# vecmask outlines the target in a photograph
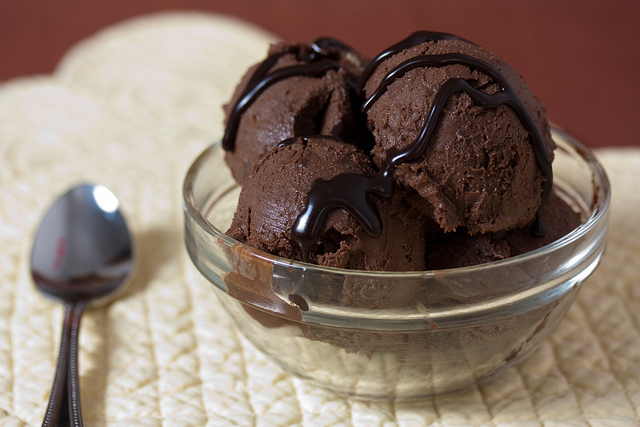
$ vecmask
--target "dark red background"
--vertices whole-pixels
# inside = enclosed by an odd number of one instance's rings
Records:
[[[103,27],[130,17],[157,11],[186,9],[207,11],[233,15],[259,25],[286,39],[311,40],[319,36],[330,36],[340,39],[366,54],[372,55],[415,30],[424,29],[454,33],[482,45],[502,57],[519,71],[548,109],[551,120],[588,145],[594,147],[603,146],[640,145],[640,1],[548,0],[524,1],[502,0],[442,0],[437,2],[425,0],[272,0],[112,0],[106,1],[62,0],[0,1],[0,82],[22,75],[51,72],[57,62],[69,47]]]

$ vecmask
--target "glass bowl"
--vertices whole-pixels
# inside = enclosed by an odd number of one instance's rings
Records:
[[[218,142],[199,155],[188,171],[184,184],[186,246],[193,263],[212,287],[238,328],[249,341],[288,372],[340,394],[369,399],[414,399],[463,389],[498,374],[531,354],[556,327],[572,304],[582,284],[597,266],[604,250],[607,231],[610,187],[604,171],[590,150],[555,128],[552,135],[558,146],[553,164],[555,189],[564,199],[583,212],[584,220],[578,228],[553,243],[528,253],[500,261],[470,267],[418,272],[367,272],[323,267],[276,257],[244,245],[224,234],[231,221],[240,189],[233,179],[224,161],[224,152]]]

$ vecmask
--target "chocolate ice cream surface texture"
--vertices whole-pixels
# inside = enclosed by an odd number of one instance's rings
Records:
[[[272,46],[266,59],[250,69],[236,89],[231,101],[225,108],[227,120],[223,144],[226,151],[226,159],[236,180],[242,183],[257,161],[284,140],[299,135],[322,134],[342,135],[353,143],[360,139],[361,127],[354,122],[363,115],[358,110],[352,110],[358,104],[351,99],[356,82],[362,71],[362,58],[348,47],[332,39],[318,39],[313,44],[299,43],[279,43]]]
[[[302,261],[304,253],[306,260],[320,265],[361,270],[392,271],[424,270],[425,234],[422,230],[425,222],[418,212],[410,209],[412,190],[396,191],[389,197],[366,196],[360,185],[369,185],[369,180],[374,179],[376,172],[370,158],[363,151],[341,140],[329,136],[291,138],[264,156],[243,185],[238,204],[228,235],[255,248],[286,258]],[[313,222],[321,228],[312,231],[315,245],[300,248],[299,241],[303,241],[306,230],[297,230],[298,218],[309,213],[323,216]],[[377,212],[378,218],[360,218],[340,207],[357,203],[367,205],[364,213]],[[371,221],[381,222],[380,232],[374,236],[366,229]],[[317,213],[308,207],[317,205],[322,207],[324,211]],[[316,199],[309,202],[310,195]],[[324,189],[318,189],[324,183]]]
[[[412,34],[368,62],[342,42],[323,38],[311,44],[280,44],[273,47],[265,60],[248,71],[226,109],[225,158],[236,180],[243,184],[238,207],[228,234],[241,242],[278,256],[329,266],[363,270],[407,271],[464,266],[503,259],[549,243],[549,236],[560,237],[580,225],[581,216],[554,194],[551,164],[555,147],[543,107],[524,83],[520,75],[499,58],[480,47],[453,35],[423,31]]]

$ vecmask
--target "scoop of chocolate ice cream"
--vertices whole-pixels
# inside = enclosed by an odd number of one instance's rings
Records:
[[[526,226],[534,217],[543,197],[547,197],[551,183],[550,159],[554,146],[543,108],[524,83],[520,75],[503,61],[479,46],[450,35],[422,32],[415,34],[390,48],[372,62],[362,79],[367,100],[364,106],[375,137],[374,162],[381,167],[392,163],[396,180],[417,190],[429,203],[432,217],[447,232],[464,226],[471,234],[497,231]]]
[[[319,137],[296,138],[280,145],[262,158],[243,184],[236,212],[227,234],[236,239],[253,247],[281,257],[335,267],[364,270],[410,271],[424,269],[424,222],[422,216],[411,209],[411,198],[416,196],[407,191],[397,191],[387,198],[371,195],[366,203],[371,203],[378,214],[382,226],[380,235],[374,236],[346,206],[335,205],[326,211],[326,218],[320,222],[312,245],[304,247],[295,233],[299,219],[308,207],[309,195],[317,182],[333,183],[334,178],[342,176],[370,178],[376,174],[369,157],[358,148],[335,138]]]
[[[501,260],[532,251],[548,244],[562,237],[579,226],[582,220],[580,213],[575,210],[554,192],[542,207],[539,214],[541,221],[545,228],[545,233],[541,235],[535,235],[531,230],[533,223],[528,226],[506,231],[482,233],[472,235],[461,229],[455,232],[443,233],[437,238],[432,240],[426,251],[426,269],[439,269],[463,267]]]
[[[249,69],[236,89],[230,103],[225,106],[226,128],[223,144],[226,151],[226,160],[236,181],[242,183],[257,161],[282,141],[291,137],[317,134],[342,136],[353,142],[363,140],[361,129],[355,123],[360,114],[352,108],[353,88],[362,68],[362,60],[358,54],[343,44],[332,39],[320,39],[311,44],[282,42],[272,46],[266,59]]]
[[[539,214],[541,219],[541,223],[544,224],[544,232],[540,235],[534,235],[528,227],[511,230],[506,233],[504,238],[508,243],[511,250],[511,257],[529,252],[551,243],[561,238],[577,228],[582,222],[583,218],[580,212],[579,208],[574,208],[563,199],[558,193],[553,192],[546,203],[542,206]]]

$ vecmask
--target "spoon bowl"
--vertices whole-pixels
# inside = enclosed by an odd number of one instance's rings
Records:
[[[31,260],[31,273],[36,287],[47,296],[65,303],[66,307],[58,361],[50,399],[42,426],[54,425],[67,416],[69,425],[83,426],[81,410],[77,362],[78,358],[78,336],[81,316],[86,306],[109,302],[122,292],[129,280],[134,267],[134,254],[131,236],[124,218],[119,209],[119,201],[113,193],[102,185],[83,184],[69,190],[56,201],[45,215],[35,235]]]

